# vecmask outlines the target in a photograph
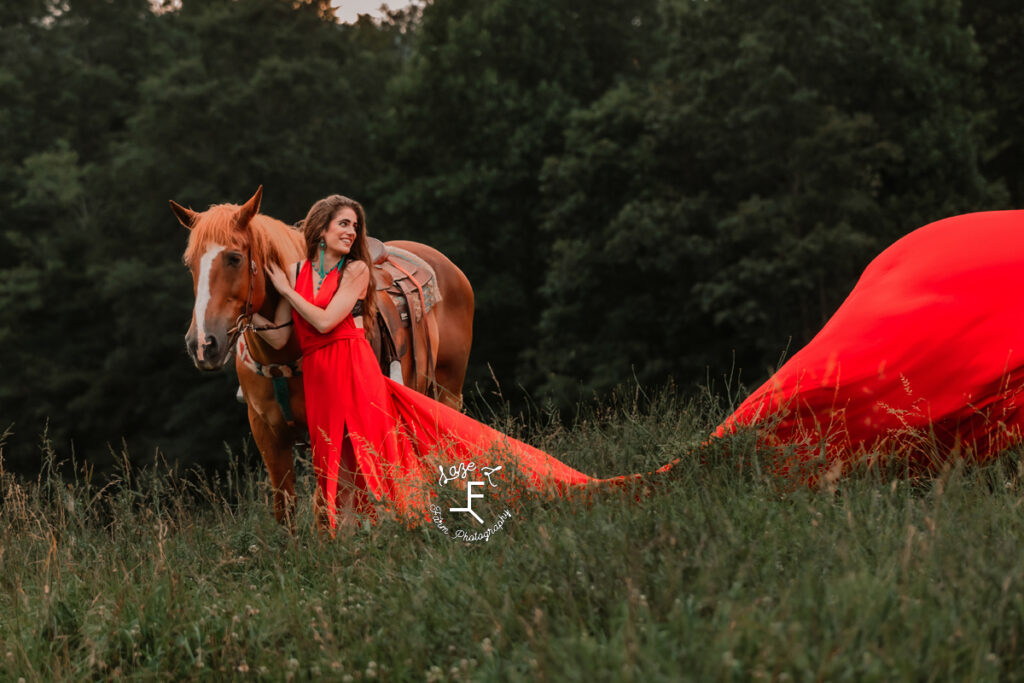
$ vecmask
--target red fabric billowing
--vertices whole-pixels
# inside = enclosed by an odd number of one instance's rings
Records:
[[[889,247],[867,267],[853,291],[819,333],[752,394],[714,432],[720,437],[743,426],[756,426],[760,444],[778,448],[777,470],[790,473],[797,467],[810,479],[843,472],[858,456],[873,451],[891,451],[907,457],[908,463],[934,469],[952,454],[983,460],[1020,441],[1024,379],[1024,307],[1021,302],[1024,273],[1024,210],[967,214],[935,222],[912,232]]]
[[[303,378],[307,418],[313,449],[313,463],[325,510],[332,527],[336,522],[339,468],[353,471],[352,482],[358,492],[354,506],[361,512],[371,512],[373,501],[388,502],[398,514],[414,519],[426,519],[431,484],[438,479],[438,471],[430,469],[429,462],[453,463],[480,460],[512,462],[531,486],[564,491],[567,487],[595,481],[543,452],[507,436],[382,375],[370,345],[350,315],[329,333],[321,334],[298,313],[293,312],[296,334],[303,351]],[[314,298],[310,262],[300,270],[295,290],[313,304],[325,308],[337,289],[339,276],[336,270],[329,275]],[[347,453],[351,462],[342,462]]]

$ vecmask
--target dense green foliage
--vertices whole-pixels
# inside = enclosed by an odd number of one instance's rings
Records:
[[[587,506],[565,501],[531,500],[488,542],[455,543],[431,525],[411,531],[390,522],[334,541],[311,532],[308,469],[299,481],[302,503],[295,537],[273,523],[264,475],[236,467],[218,479],[195,477],[154,463],[141,471],[126,467],[103,491],[81,471],[70,485],[50,469],[32,483],[1,475],[0,527],[6,529],[0,562],[0,678],[50,681],[99,679],[488,681],[929,680],[1010,681],[1024,679],[1024,556],[1017,548],[1024,530],[1021,452],[1009,453],[983,469],[954,466],[927,480],[890,479],[877,470],[847,478],[838,491],[789,490],[785,482],[758,476],[756,467],[736,468],[737,456],[756,464],[749,442],[737,437],[702,465],[688,457],[649,498],[610,496]],[[551,429],[530,436],[577,468],[604,473],[649,469],[699,441],[720,414],[663,398],[650,404],[626,402],[580,421],[570,430]]]
[[[189,365],[182,342],[192,304],[188,276],[179,263],[186,236],[167,209],[168,198],[201,209],[213,203],[241,202],[263,183],[265,213],[296,222],[316,198],[339,191],[367,205],[370,232],[387,239],[414,238],[440,247],[468,274],[478,295],[470,385],[491,386],[492,370],[508,398],[519,400],[519,389],[562,408],[625,381],[693,387],[737,364],[751,383],[763,377],[785,347],[803,344],[838,305],[870,258],[897,237],[931,220],[969,210],[1002,208],[1023,198],[1019,29],[1024,8],[1001,0],[839,0],[830,3],[662,0],[438,0],[378,23],[336,24],[327,3],[280,0],[122,0],[16,0],[0,6],[0,428],[15,424],[5,455],[8,467],[37,470],[36,442],[47,424],[57,449],[109,468],[123,438],[137,458],[159,447],[171,460],[208,466],[222,461],[210,444],[237,443],[247,431],[230,372],[202,376]]]
[[[759,363],[774,363],[789,337],[799,344],[810,338],[837,307],[868,260],[907,230],[941,217],[1000,204],[1002,194],[978,172],[979,140],[973,135],[980,92],[975,83],[981,58],[969,30],[959,25],[955,3],[919,2],[677,3],[662,26],[671,49],[649,78],[620,85],[570,118],[566,151],[546,164],[541,182],[553,208],[545,214],[544,228],[555,248],[543,289],[549,304],[543,312],[536,365],[551,390],[582,381],[587,388],[606,389],[634,369],[641,382],[654,382],[668,373],[695,378],[705,366],[722,367],[735,349],[740,366],[759,374]]]

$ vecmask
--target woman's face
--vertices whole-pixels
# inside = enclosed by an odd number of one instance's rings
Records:
[[[343,255],[349,254],[357,236],[357,215],[351,207],[343,207],[337,211],[331,219],[324,233],[324,240],[328,250]]]

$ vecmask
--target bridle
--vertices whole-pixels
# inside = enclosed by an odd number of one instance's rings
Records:
[[[286,422],[289,426],[295,426],[295,419],[290,408],[288,393],[287,378],[297,377],[301,372],[301,356],[296,363],[260,363],[253,355],[250,342],[246,339],[245,334],[250,331],[254,332],[278,329],[292,325],[292,319],[284,323],[257,326],[253,324],[252,319],[255,313],[253,303],[255,287],[254,283],[258,270],[258,265],[252,256],[251,247],[246,250],[251,269],[245,306],[242,313],[237,318],[234,325],[228,332],[230,336],[229,348],[237,351],[237,356],[242,363],[259,376],[270,379],[273,385],[275,398],[280,406]]]
[[[229,348],[233,348],[239,336],[249,331],[263,331],[279,329],[292,325],[294,321],[290,320],[281,324],[274,324],[257,326],[253,324],[252,319],[255,312],[253,308],[254,288],[254,281],[259,268],[251,253],[251,248],[247,248],[247,254],[250,265],[250,274],[245,306],[242,313],[237,317],[234,326],[227,331],[230,336]]]
[[[234,326],[227,331],[230,336],[229,347],[233,347],[239,335],[250,329],[253,329],[252,318],[253,314],[254,282],[257,271],[257,265],[251,254],[251,250],[247,248],[247,254],[250,265],[250,274],[248,284],[248,289],[244,310],[236,319]]]

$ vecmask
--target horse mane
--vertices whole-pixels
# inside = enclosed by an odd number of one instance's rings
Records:
[[[305,239],[297,229],[269,216],[257,214],[250,223],[251,240],[250,247],[251,257],[259,264],[275,263],[282,267],[305,257]],[[192,228],[183,259],[187,267],[199,259],[206,250],[206,245],[212,242],[226,246],[231,244],[239,234],[233,219],[241,206],[232,204],[213,205],[206,211],[200,214]]]

